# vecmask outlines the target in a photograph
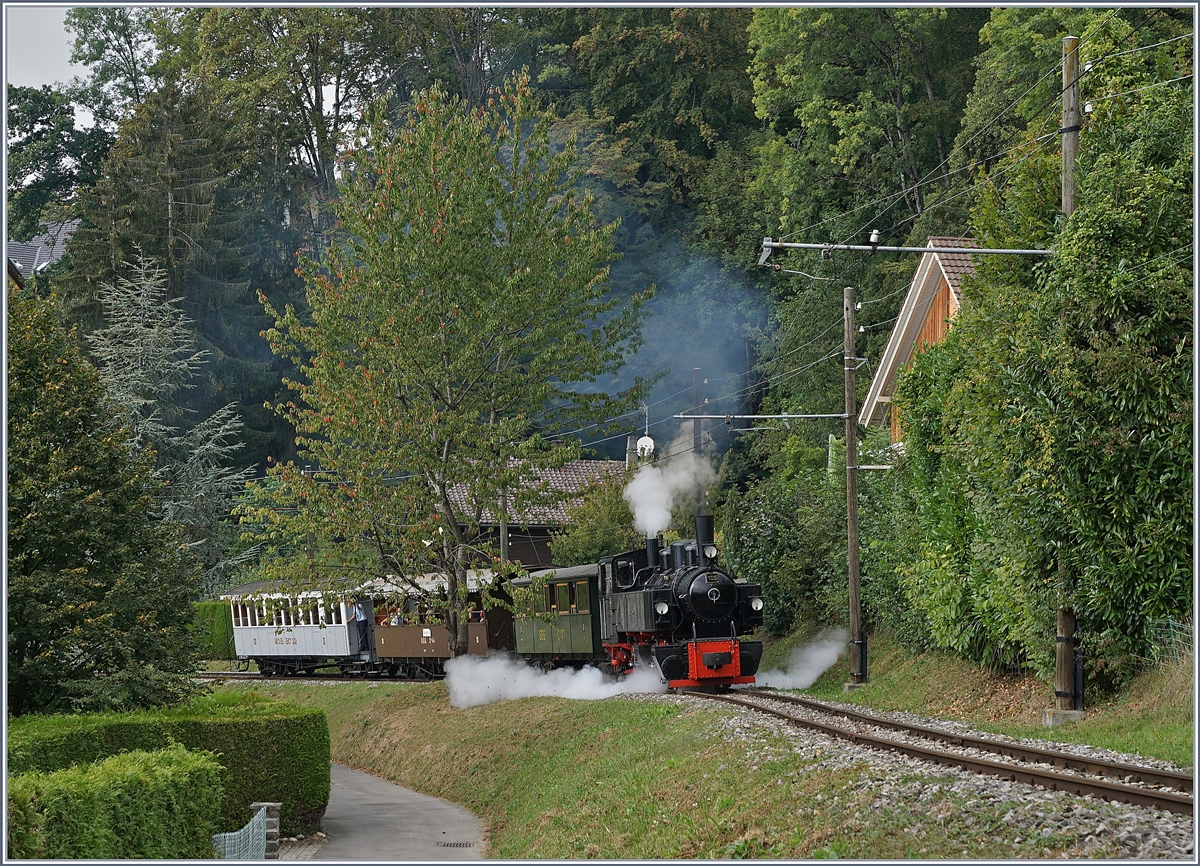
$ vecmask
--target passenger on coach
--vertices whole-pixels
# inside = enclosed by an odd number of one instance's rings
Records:
[[[356,600],[355,607],[355,619],[357,623],[359,643],[359,652],[366,652],[368,648],[368,633],[367,618],[364,605],[361,600]]]

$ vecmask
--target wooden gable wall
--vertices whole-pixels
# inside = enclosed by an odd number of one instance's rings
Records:
[[[906,366],[911,366],[917,355],[929,346],[938,344],[946,338],[950,325],[950,321],[958,311],[958,305],[944,275],[939,278],[938,290],[932,297],[913,350],[913,355]],[[889,407],[889,420],[892,443],[898,442],[903,438],[898,409],[894,404]]]

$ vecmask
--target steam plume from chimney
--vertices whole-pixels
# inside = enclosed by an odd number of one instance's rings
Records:
[[[686,439],[682,436],[668,450],[673,456],[663,463],[642,466],[626,487],[623,494],[633,513],[635,529],[647,537],[655,536],[670,525],[672,505],[678,496],[693,493],[698,487],[712,483],[716,474],[707,461],[689,450],[680,454],[685,442],[690,443],[690,434]]]

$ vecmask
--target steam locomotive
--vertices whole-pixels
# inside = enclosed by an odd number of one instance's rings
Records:
[[[753,682],[762,656],[762,643],[741,638],[763,623],[761,587],[737,580],[719,566],[711,516],[696,517],[696,538],[679,540],[664,548],[658,538],[648,538],[644,548],[602,558],[598,563],[568,568],[546,569],[509,583],[516,605],[515,614],[496,608],[471,613],[468,653],[510,652],[541,669],[593,665],[622,676],[637,667],[656,667],[670,687],[719,687]],[[396,607],[393,588],[379,582],[356,593],[367,619],[356,622],[356,606],[347,599],[329,600],[314,592],[290,599],[263,583],[246,585],[228,593],[236,655],[244,664],[253,661],[264,674],[310,674],[328,668],[359,675],[441,676],[450,651],[446,629],[412,598]],[[471,590],[478,599],[484,587],[478,580]]]
[[[696,517],[696,538],[679,540],[664,548],[658,538],[648,538],[645,548],[602,558],[597,564],[538,572],[525,579],[511,582],[517,590],[544,583],[546,593],[524,593],[524,604],[515,617],[516,655],[545,668],[586,664],[605,666],[615,674],[625,674],[637,666],[654,664],[669,687],[713,687],[752,683],[762,657],[762,642],[740,639],[763,623],[761,586],[739,581],[719,566],[711,516]]]

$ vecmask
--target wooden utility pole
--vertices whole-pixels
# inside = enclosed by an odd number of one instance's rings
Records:
[[[693,371],[693,405],[692,414],[696,416],[700,415],[703,407],[703,384],[700,367],[695,367]],[[702,420],[697,417],[693,422],[693,452],[697,461],[700,459],[702,451]],[[704,491],[702,484],[698,483],[696,493],[696,504],[695,515],[700,516],[703,512]]]
[[[1063,40],[1062,147],[1061,199],[1064,217],[1070,217],[1075,208],[1075,192],[1074,167],[1077,160],[1080,124],[1078,70],[1078,37],[1066,36]],[[1075,660],[1076,618],[1072,607],[1061,607],[1057,612],[1056,645],[1055,708],[1059,710],[1082,710],[1082,682],[1077,682]],[[1061,547],[1058,552],[1058,573],[1061,593],[1067,595],[1069,581]]]
[[[1063,38],[1062,140],[1062,209],[1065,216],[1069,217],[1075,209],[1075,197],[1074,166],[1077,159],[1080,126],[1078,68],[1078,37],[1068,36]]]
[[[509,560],[509,539],[507,507],[508,509],[507,492],[506,487],[501,487],[499,505],[500,506],[499,525],[499,556],[502,563],[507,563]]]
[[[844,359],[846,420],[845,429],[849,604],[851,651],[851,680],[853,684],[867,683],[866,640],[862,626],[860,592],[859,547],[857,480],[857,418],[855,388],[856,369],[858,361],[856,356],[854,323],[855,303],[855,289],[847,286],[844,290]]]

